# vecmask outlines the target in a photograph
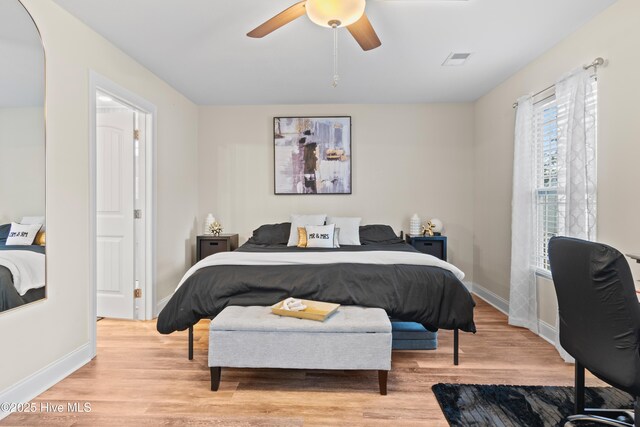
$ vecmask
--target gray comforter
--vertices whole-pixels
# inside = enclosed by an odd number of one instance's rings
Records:
[[[346,264],[327,265],[215,266],[202,268],[189,277],[173,296],[159,315],[157,328],[160,333],[166,334],[185,329],[202,319],[214,317],[229,305],[247,306],[256,305],[267,306],[291,296],[299,298],[338,303],[342,305],[355,305],[384,308],[392,318],[421,323],[430,330],[445,329],[458,329],[468,332],[476,332],[473,317],[474,301],[465,286],[451,272],[437,267],[409,265]],[[412,247],[403,243],[387,245],[345,246],[339,249],[324,249],[347,251],[372,251],[379,250],[416,251]],[[269,246],[246,244],[237,250],[248,252],[278,251],[282,252],[311,251],[307,249],[292,248],[280,245]]]
[[[27,303],[41,299],[45,297],[45,289],[43,288],[28,290],[24,296],[20,296],[16,290],[13,283],[13,277],[9,269],[0,265],[0,311],[3,311],[18,307]],[[12,246],[0,245],[0,251],[13,250],[26,250],[45,254],[45,247],[36,245],[26,246]]]

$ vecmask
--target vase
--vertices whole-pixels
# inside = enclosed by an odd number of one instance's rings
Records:
[[[420,217],[416,214],[415,214],[411,217],[410,221],[410,225],[409,234],[413,236],[416,236],[420,234],[421,225],[421,221]]]
[[[211,213],[209,213],[206,218],[204,228],[204,234],[208,235],[212,234],[210,226],[215,222],[215,219]]]

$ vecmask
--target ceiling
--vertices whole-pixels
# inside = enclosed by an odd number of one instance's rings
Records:
[[[339,31],[339,69],[341,80],[337,88],[331,87],[332,67],[332,31],[315,25],[305,16],[261,39],[250,39],[244,34],[292,4],[297,0],[131,0],[115,2],[111,0],[54,0],[59,4],[195,102],[204,105],[250,104],[367,103],[473,102],[574,31],[616,0],[471,0],[467,1],[407,0],[368,0],[367,13],[383,43],[382,47],[368,52],[363,52],[345,29]],[[465,66],[447,67],[440,66],[451,52],[472,52]]]

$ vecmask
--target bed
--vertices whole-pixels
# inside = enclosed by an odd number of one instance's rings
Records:
[[[0,225],[0,311],[5,311],[45,298],[45,247],[37,245],[6,245],[6,241],[9,230],[10,224]]]
[[[176,291],[158,317],[157,330],[164,334],[188,329],[204,318],[213,318],[227,306],[269,306],[290,296],[349,305],[383,308],[392,318],[420,323],[433,332],[439,329],[460,330],[475,333],[476,329],[473,319],[474,300],[462,282],[463,273],[450,264],[419,252],[398,238],[389,226],[377,225],[360,227],[361,246],[343,246],[338,249],[315,249],[291,247],[286,245],[289,235],[290,223],[263,225],[256,230],[252,238],[234,252],[217,254],[200,261],[185,274]]]

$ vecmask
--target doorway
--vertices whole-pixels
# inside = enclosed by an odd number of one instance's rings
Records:
[[[92,273],[90,328],[94,352],[96,347],[96,318],[101,317],[135,320],[148,320],[153,318],[155,291],[154,287],[155,255],[153,248],[154,232],[154,142],[156,109],[154,105],[92,71],[90,78],[90,137],[91,239],[90,247],[92,262]]]

